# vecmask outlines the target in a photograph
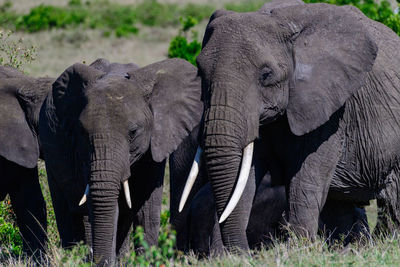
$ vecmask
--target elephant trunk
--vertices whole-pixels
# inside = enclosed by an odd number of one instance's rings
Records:
[[[248,123],[242,108],[243,104],[239,102],[240,97],[235,97],[232,90],[221,90],[219,89],[215,90],[211,99],[210,106],[206,111],[206,117],[204,127],[204,157],[208,173],[211,183],[214,195],[217,213],[220,220],[225,220],[220,225],[223,242],[230,250],[235,251],[237,249],[248,250],[248,246],[245,229],[246,229],[251,208],[251,203],[254,193],[254,188],[246,185],[248,174],[244,183],[247,191],[242,196],[230,215],[226,218],[222,218],[224,212],[238,182],[243,152],[243,148],[247,146],[249,136],[247,131]]]
[[[118,214],[118,198],[121,191],[122,193],[122,181],[129,176],[129,158],[126,149],[127,145],[123,146],[119,140],[101,135],[92,138],[92,149],[90,167],[90,177],[89,181],[90,193],[90,206],[92,225],[92,234],[93,258],[96,264],[103,265],[108,265],[112,264],[116,256],[116,237]]]

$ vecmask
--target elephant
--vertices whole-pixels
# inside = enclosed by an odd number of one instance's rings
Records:
[[[380,209],[377,226],[373,233],[384,233],[400,227],[399,169],[400,141],[400,77],[398,69],[400,58],[397,48],[400,44],[400,39],[394,32],[382,24],[367,18],[355,7],[324,4],[304,4],[299,1],[285,0],[268,3],[257,12],[239,13],[220,10],[212,15],[207,26],[197,63],[202,81],[202,96],[205,102],[202,136],[199,150],[203,157],[211,184],[220,226],[223,244],[233,251],[249,250],[246,231],[255,189],[255,179],[248,179],[251,168],[254,140],[259,139],[267,140],[271,163],[271,176],[284,180],[288,204],[287,221],[290,229],[297,235],[313,239],[317,232],[320,213],[326,201],[349,201],[358,205],[363,205],[376,198]]]
[[[4,200],[8,193],[16,216],[17,222],[22,238],[24,254],[32,255],[45,251],[47,240],[47,218],[46,205],[42,193],[39,182],[37,165],[40,153],[37,137],[38,129],[38,116],[40,107],[54,79],[48,78],[32,78],[13,68],[1,66],[0,71],[0,169],[1,176],[0,183],[0,200]]]
[[[197,126],[189,138],[185,139],[178,149],[170,155],[170,172],[171,198],[170,207],[172,224],[177,232],[177,248],[187,252],[191,250],[199,256],[220,255],[224,249],[215,209],[215,205],[204,163],[200,163],[199,178],[194,181],[198,184],[190,192],[194,195],[189,198],[187,207],[179,214],[177,201],[173,199],[174,194],[180,196],[183,190],[182,177],[186,178],[189,172],[188,167],[192,160],[198,146],[197,139],[192,137],[199,135]],[[277,176],[271,177],[268,155],[267,142],[261,139],[256,139],[254,149],[252,170],[250,175],[256,182],[256,190],[246,231],[249,249],[257,249],[262,246],[269,247],[275,239],[285,240],[286,236],[285,229],[285,215],[287,203],[285,188],[282,181],[277,180]],[[351,242],[361,240],[362,237],[369,237],[369,228],[365,209],[356,205],[352,202],[346,201],[327,201],[321,213],[319,224],[320,235],[331,245],[338,241],[343,241],[342,245],[345,246]]]
[[[201,100],[200,79],[194,66],[182,59],[169,59],[140,68],[132,64],[110,64],[107,60],[99,59],[90,66],[77,63],[68,68],[56,79],[40,113],[39,135],[45,157],[49,183],[52,193],[55,211],[59,213],[60,236],[70,233],[81,233],[79,237],[88,239],[93,250],[93,261],[100,265],[113,265],[117,257],[126,251],[131,229],[139,225],[144,228],[145,240],[149,246],[157,244],[162,198],[162,191],[166,159],[190,133],[201,118],[203,106]]]

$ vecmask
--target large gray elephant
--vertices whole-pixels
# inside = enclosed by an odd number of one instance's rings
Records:
[[[81,239],[85,231],[85,206],[79,207],[87,199],[92,237],[86,236],[92,243],[94,262],[101,265],[113,263],[117,255],[123,253],[127,245],[130,230],[138,225],[144,226],[145,239],[149,245],[156,245],[159,231],[163,179],[166,159],[198,123],[202,114],[203,104],[200,100],[200,79],[197,75],[197,69],[188,62],[178,59],[168,59],[142,68],[132,65],[110,64],[104,60],[98,60],[90,66],[75,64],[64,71],[56,81],[40,113],[40,138],[46,160],[49,181],[56,213],[61,214],[57,218],[61,237],[70,232],[81,233]]]
[[[271,175],[279,177],[285,181],[288,203],[288,224],[296,234],[312,237],[316,234],[321,210],[327,198],[350,201],[363,204],[372,199],[378,199],[378,204],[387,213],[380,212],[377,230],[393,226],[398,229],[400,223],[399,164],[400,156],[400,112],[399,37],[387,27],[364,16],[357,8],[349,6],[340,7],[326,4],[306,4],[290,1],[274,1],[256,12],[244,13],[216,11],[212,16],[205,32],[202,50],[197,60],[202,82],[205,105],[204,126],[202,146],[205,163],[211,182],[221,229],[223,243],[231,249],[248,249],[246,230],[256,183],[247,177],[251,168],[253,141],[257,138],[266,140],[271,154]]]
[[[38,129],[38,118],[40,107],[54,80],[50,78],[41,78],[37,79],[26,76],[14,68],[0,66],[0,178],[0,200],[4,200],[5,196],[9,194],[11,201],[12,207],[16,215],[18,227],[22,236],[23,246],[23,251],[30,255],[38,251],[44,252],[46,246],[47,238],[46,232],[47,228],[46,207],[42,194],[38,178],[38,174],[37,163],[40,155],[37,137]]]

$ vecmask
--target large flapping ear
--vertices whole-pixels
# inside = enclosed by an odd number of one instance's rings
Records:
[[[54,104],[56,108],[56,113],[58,117],[61,117],[68,114],[74,114],[74,111],[77,111],[82,103],[81,99],[85,89],[87,85],[104,75],[102,71],[89,66],[83,65],[85,64],[76,63],[65,70],[57,79],[53,84],[52,92]]]
[[[265,13],[271,13],[271,11],[278,8],[282,8],[295,5],[304,5],[304,2],[301,0],[273,0],[263,5],[258,11],[258,12]]]
[[[131,73],[131,79],[137,82],[143,88],[144,92],[149,94],[148,100],[154,117],[151,138],[151,150],[154,160],[159,162],[169,156],[178,146],[200,121],[203,113],[203,104],[201,101],[201,84],[200,77],[197,76],[197,68],[186,61],[179,59],[169,59],[147,66]]]
[[[356,8],[345,6],[340,7],[326,4],[308,4],[300,7],[294,6],[272,10],[270,15],[276,17],[280,21],[286,21],[293,34],[292,40],[293,45],[294,71],[290,86],[289,99],[287,110],[287,115],[290,127],[293,133],[297,135],[302,135],[315,129],[327,121],[333,113],[343,106],[346,100],[362,87],[369,71],[371,71],[379,48],[369,34],[367,29],[363,24],[368,23],[367,18]]]
[[[21,74],[5,72],[3,66],[0,69],[0,73],[1,77],[0,82],[0,155],[8,160],[27,168],[32,168],[36,166],[39,156],[39,150],[37,137],[29,126],[24,111],[17,98],[19,86],[24,86],[31,81]],[[8,77],[15,77],[15,74],[19,78],[5,78]]]

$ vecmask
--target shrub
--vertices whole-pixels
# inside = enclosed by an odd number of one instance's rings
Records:
[[[88,14],[84,9],[76,8],[78,9],[71,9],[71,10],[63,8],[45,5],[40,5],[31,9],[30,13],[19,18],[16,25],[17,30],[25,30],[29,32],[34,32],[43,30],[47,30],[53,28],[64,28],[70,25],[78,25],[84,21]]]
[[[134,247],[141,247],[143,250],[139,253],[134,251],[123,261],[129,266],[168,266],[172,263],[177,263],[183,261],[183,257],[178,252],[175,248],[176,240],[176,234],[174,230],[172,230],[170,225],[168,222],[170,214],[168,210],[161,213],[161,219],[160,232],[158,240],[158,246],[152,246],[150,247],[144,239],[144,231],[142,227],[138,226],[133,236]]]
[[[101,8],[97,7],[93,7],[90,16],[88,16],[87,23],[90,28],[95,28],[102,29],[107,32],[114,31],[117,37],[125,37],[131,34],[135,34],[139,31],[135,24],[137,20],[137,16],[136,12],[134,8],[130,6],[112,5],[105,1]]]
[[[162,25],[162,26],[175,24],[178,22],[179,14],[178,16],[179,9],[178,5],[174,4],[162,4],[155,0],[148,0],[140,3],[136,8],[139,21],[143,24],[149,26]]]
[[[389,2],[385,0],[379,2],[372,0],[304,0],[304,2],[309,3],[326,3],[338,5],[351,5],[355,6],[361,10],[365,15],[371,19],[378,21],[384,24],[390,28],[400,36],[400,15],[394,13]]]
[[[36,50],[34,46],[26,47],[23,43],[22,39],[15,40],[12,35],[11,31],[4,32],[0,30],[0,65],[10,66],[19,69],[21,69],[24,64],[32,62],[35,58]]]
[[[170,42],[168,53],[168,58],[180,58],[184,59],[188,61],[194,65],[196,65],[196,59],[201,50],[201,43],[197,39],[197,31],[191,31],[192,37],[192,41],[188,41],[187,37],[188,31],[192,28],[199,22],[194,18],[189,16],[185,19],[181,19],[181,28],[178,35]]]
[[[14,213],[13,213],[9,199],[5,199],[7,200],[0,202],[0,238],[1,242],[0,253],[5,248],[5,253],[13,255],[20,255],[22,251],[22,241],[19,230],[15,222],[16,221]]]

